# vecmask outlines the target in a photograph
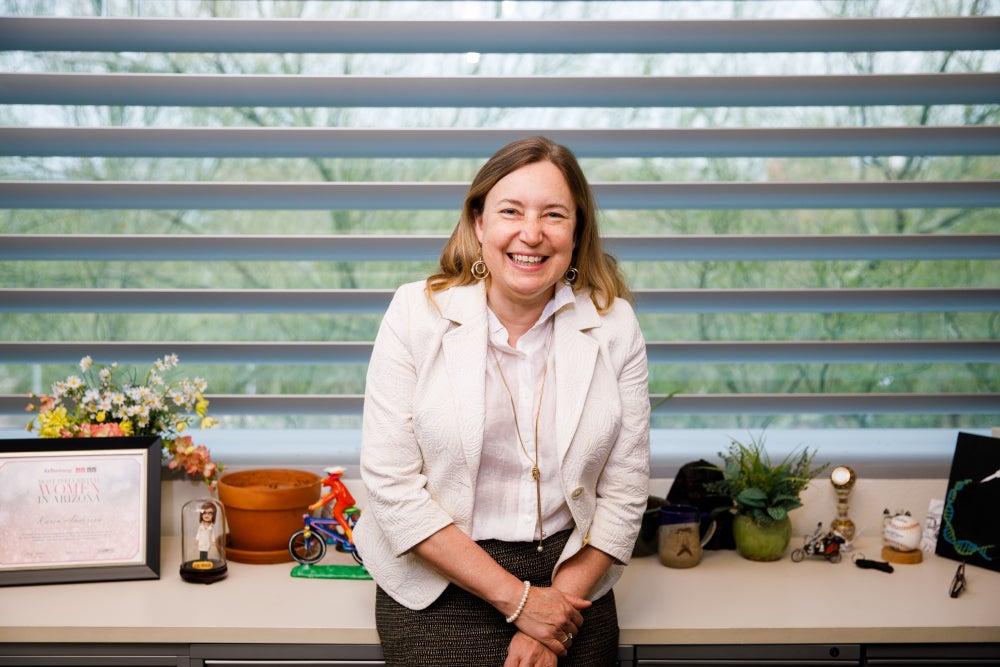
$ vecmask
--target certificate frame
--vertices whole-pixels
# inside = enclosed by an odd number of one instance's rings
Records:
[[[0,530],[5,546],[0,544],[0,586],[71,583],[125,580],[160,579],[160,492],[162,442],[159,436],[46,439],[40,438],[0,439],[0,494],[5,494],[0,513]]]

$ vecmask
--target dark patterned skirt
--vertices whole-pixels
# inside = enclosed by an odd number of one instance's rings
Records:
[[[455,585],[449,585],[439,598],[424,610],[412,610],[396,602],[379,587],[376,592],[376,625],[388,667],[501,667],[516,629],[515,625],[506,623],[504,616],[492,606]],[[616,664],[619,633],[617,614],[613,592],[609,592],[582,613],[584,622],[578,635],[574,637],[568,656],[560,660],[558,664],[576,667],[608,667]],[[478,543],[505,569],[519,579],[531,581],[532,585],[549,586],[553,569],[569,536],[568,530],[546,539],[544,552],[537,553],[537,543],[509,543],[490,539]]]

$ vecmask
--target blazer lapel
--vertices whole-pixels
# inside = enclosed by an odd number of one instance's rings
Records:
[[[598,356],[598,343],[584,332],[600,325],[600,318],[588,294],[576,294],[575,307],[565,307],[556,314],[554,336],[557,402],[556,435],[560,458],[565,456],[577,431]]]
[[[441,306],[442,318],[451,322],[451,328],[442,336],[442,350],[451,392],[458,419],[459,432],[473,487],[476,483],[482,449],[485,424],[485,388],[487,329],[485,287],[481,284],[451,288]]]

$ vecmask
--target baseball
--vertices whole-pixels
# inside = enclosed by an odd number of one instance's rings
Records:
[[[900,551],[913,551],[919,548],[922,533],[919,523],[913,517],[905,515],[896,515],[889,520],[883,531],[883,540],[885,545]]]

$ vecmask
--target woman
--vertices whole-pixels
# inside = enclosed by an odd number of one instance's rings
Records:
[[[501,665],[614,665],[619,634],[612,587],[631,554],[647,499],[649,414],[645,345],[617,265],[601,248],[592,193],[572,152],[536,136],[506,145],[483,166],[469,188],[459,223],[442,252],[439,274],[399,288],[381,324],[367,373],[360,471],[370,497],[354,539],[377,585],[376,621],[388,665]]]

